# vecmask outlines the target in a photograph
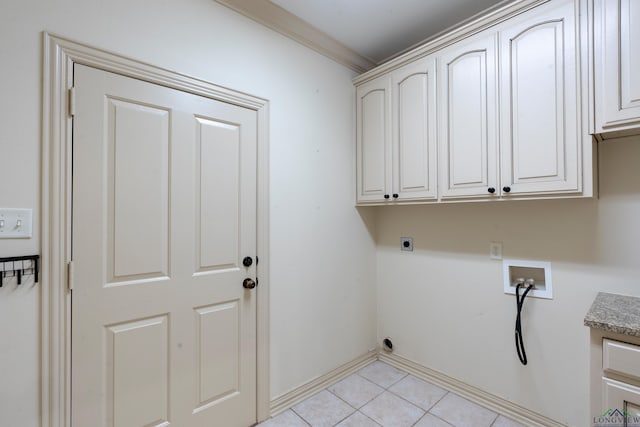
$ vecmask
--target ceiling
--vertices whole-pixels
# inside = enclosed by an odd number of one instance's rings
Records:
[[[275,4],[297,16],[356,52],[378,64],[419,43],[504,1],[500,0],[270,0]]]
[[[370,69],[422,42],[433,38],[444,31],[517,0],[215,0],[267,26],[360,72]]]

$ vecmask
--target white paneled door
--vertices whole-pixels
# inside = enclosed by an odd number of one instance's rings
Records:
[[[256,423],[256,291],[242,286],[256,279],[256,111],[80,65],[74,65],[75,107],[73,126],[73,163],[72,244],[73,272],[72,311],[72,427],[148,427],[152,426],[207,427],[246,427]],[[243,264],[245,257],[253,258],[250,267]]]

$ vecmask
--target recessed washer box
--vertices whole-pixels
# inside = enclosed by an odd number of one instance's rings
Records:
[[[532,278],[535,282],[535,287],[526,295],[539,298],[552,299],[551,263],[542,261],[503,259],[504,293],[511,294],[515,294],[517,279],[522,279],[527,280]],[[526,285],[521,287],[520,296],[525,291]]]

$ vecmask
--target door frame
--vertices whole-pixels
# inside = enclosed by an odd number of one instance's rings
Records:
[[[256,271],[261,283],[257,289],[257,422],[263,421],[270,416],[269,337],[269,116],[269,100],[232,90],[192,77],[148,64],[123,56],[43,32],[42,154],[41,161],[42,174],[41,259],[41,381],[40,410],[42,427],[71,427],[71,294],[68,285],[71,256],[71,211],[72,121],[69,91],[73,82],[73,65],[77,63],[182,91],[229,103],[256,111],[257,115],[257,255],[260,260]]]

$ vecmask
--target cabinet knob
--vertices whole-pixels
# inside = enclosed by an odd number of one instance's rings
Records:
[[[504,188],[503,186],[503,192],[508,193],[512,190],[511,189],[509,186],[505,186]]]
[[[489,187],[488,190],[488,192],[492,194],[496,192],[494,191],[496,191],[494,187]]]
[[[390,197],[390,195],[389,194],[385,194],[384,197],[385,199],[389,199]]]
[[[393,196],[394,199],[396,199],[400,196],[396,193],[394,193]]]

